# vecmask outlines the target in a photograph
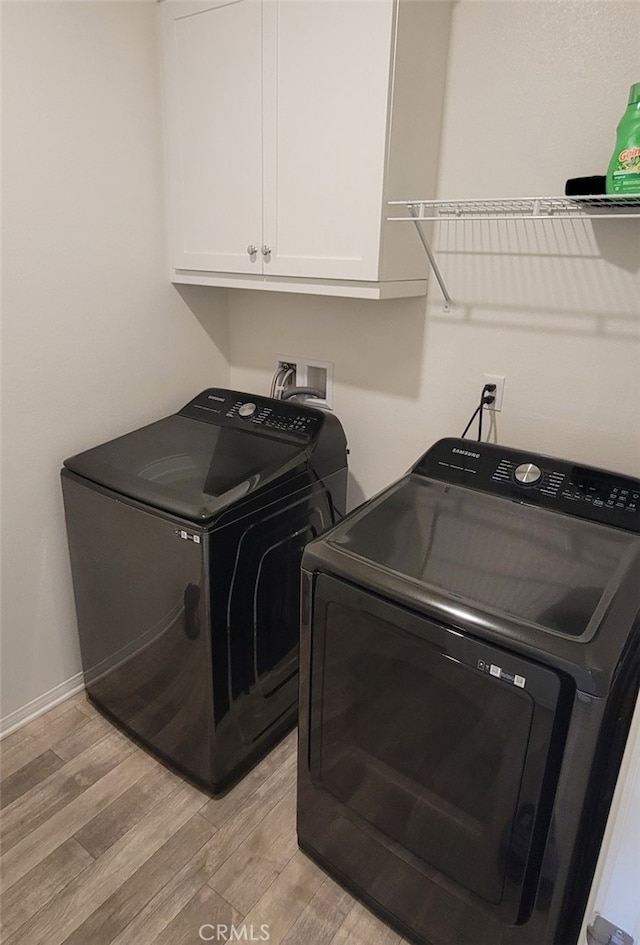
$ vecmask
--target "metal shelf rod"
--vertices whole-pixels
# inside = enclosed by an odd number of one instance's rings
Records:
[[[418,221],[431,222],[486,221],[531,220],[538,220],[556,222],[561,220],[634,219],[640,217],[640,213],[590,214],[578,213],[574,214],[562,213],[553,214],[549,213],[535,215],[527,214],[506,213],[499,215],[489,215],[468,212],[463,214],[447,213],[431,216],[424,215],[408,217],[392,216],[386,218],[388,222],[414,222]]]
[[[426,253],[433,272],[439,285],[445,301],[444,310],[449,311],[453,302],[445,284],[430,247],[419,220],[414,212],[416,208],[410,206],[410,212],[412,215],[418,234]]]
[[[422,199],[389,201],[389,206],[395,207],[404,206],[409,210],[411,216],[426,220],[480,218],[492,219],[511,218],[525,219],[616,218],[628,216],[640,216],[640,196],[605,195],[578,197],[536,197],[457,200],[430,200]],[[402,220],[408,217],[394,217],[388,219]]]

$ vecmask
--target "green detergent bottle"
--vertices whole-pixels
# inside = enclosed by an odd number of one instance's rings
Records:
[[[606,180],[606,190],[607,194],[626,196],[640,194],[640,82],[631,85],[628,106],[617,127],[616,146],[609,165]]]

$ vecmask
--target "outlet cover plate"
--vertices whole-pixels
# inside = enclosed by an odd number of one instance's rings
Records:
[[[484,384],[496,384],[496,389],[494,392],[495,399],[494,403],[487,405],[487,409],[498,412],[502,410],[506,380],[506,376],[485,374],[484,377]]]

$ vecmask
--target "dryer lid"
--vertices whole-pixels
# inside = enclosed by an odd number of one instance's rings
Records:
[[[205,524],[226,508],[268,484],[306,466],[306,454],[303,446],[269,436],[257,435],[249,428],[241,429],[195,420],[185,416],[173,415],[65,460],[64,466],[74,473],[121,494],[172,514]]]
[[[309,549],[303,567],[338,573],[415,608],[429,611],[468,632],[478,631],[503,643],[517,643],[521,651],[554,654],[571,673],[576,666],[609,676],[638,611],[640,578],[640,539],[629,533],[410,474],[355,512]],[[599,633],[612,614],[618,613],[615,630]],[[601,687],[583,678],[585,687],[593,691]]]

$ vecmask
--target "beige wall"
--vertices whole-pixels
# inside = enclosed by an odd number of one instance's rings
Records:
[[[2,703],[1,718],[10,725],[32,701],[60,691],[81,672],[59,484],[62,458],[176,409],[207,384],[228,384],[226,295],[197,289],[180,294],[168,283],[163,253],[161,135],[155,4],[150,2],[66,3],[3,2],[3,304]]]
[[[266,392],[277,353],[335,361],[335,410],[344,422],[351,449],[351,503],[370,495],[398,475],[440,435],[460,435],[478,400],[484,373],[506,375],[505,405],[497,424],[498,441],[640,475],[640,221],[587,223],[442,224],[435,238],[436,256],[457,306],[446,314],[434,279],[427,299],[378,303],[240,292],[230,292],[231,369],[233,386]],[[440,166],[439,196],[447,198],[561,195],[566,178],[605,172],[613,146],[615,127],[624,108],[630,84],[640,78],[640,4],[601,2],[461,2],[454,9]]]

